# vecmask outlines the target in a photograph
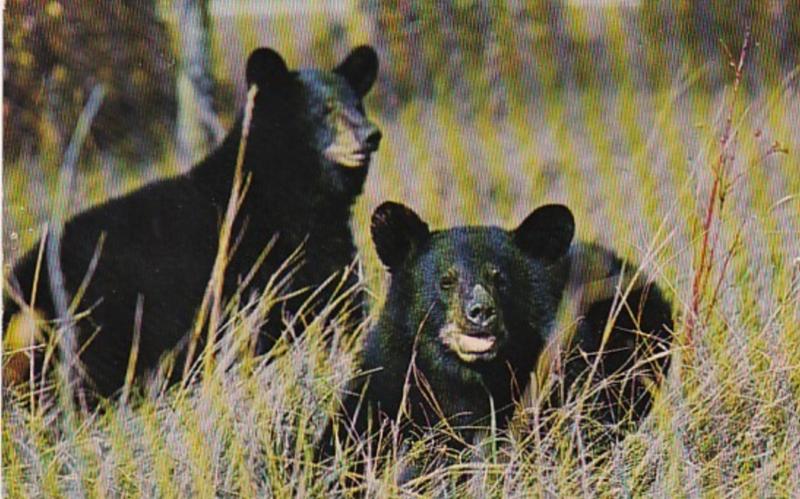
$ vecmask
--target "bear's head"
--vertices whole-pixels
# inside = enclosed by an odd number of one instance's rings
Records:
[[[479,370],[488,365],[509,363],[530,365],[538,356],[556,313],[565,276],[557,264],[568,251],[574,232],[574,221],[569,209],[560,205],[547,205],[536,209],[514,230],[485,226],[458,227],[434,232],[412,210],[400,204],[387,202],[377,208],[372,217],[372,236],[379,257],[391,274],[391,283],[382,318],[397,325],[391,330],[405,337],[393,340],[410,344],[418,341],[420,355],[434,355],[438,367]]]
[[[367,118],[361,101],[376,80],[378,65],[377,55],[371,47],[359,45],[340,64],[330,71],[314,69],[289,70],[283,58],[274,50],[267,48],[256,49],[248,59],[246,73],[248,87],[258,86],[251,128],[251,140],[276,144],[288,158],[286,167],[295,169],[322,163],[323,170],[303,172],[309,175],[322,175],[322,180],[336,188],[347,188],[348,176],[362,182],[372,155],[378,148],[382,135],[376,125]]]

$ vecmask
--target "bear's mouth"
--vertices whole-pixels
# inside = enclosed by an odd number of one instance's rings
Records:
[[[492,360],[496,357],[499,346],[498,336],[494,332],[487,329],[479,329],[467,328],[451,323],[442,328],[439,335],[444,344],[458,356],[463,361],[469,363],[480,361],[488,361]]]
[[[346,147],[342,147],[334,143],[324,151],[325,157],[331,161],[341,166],[348,168],[362,168],[368,165],[373,151],[368,148],[353,149]]]

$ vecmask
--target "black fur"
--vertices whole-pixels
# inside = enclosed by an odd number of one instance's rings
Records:
[[[349,223],[353,202],[362,191],[368,168],[369,155],[376,150],[380,134],[364,114],[361,99],[375,80],[378,59],[370,47],[358,47],[333,71],[289,71],[281,56],[269,48],[254,50],[247,63],[247,82],[258,86],[243,168],[249,186],[233,232],[233,240],[241,236],[225,276],[225,296],[230,298],[274,235],[278,241],[245,292],[246,298],[262,290],[275,270],[299,245],[304,244],[304,262],[292,279],[289,291],[315,286],[352,263],[356,252]],[[89,265],[89,261],[102,234],[106,236],[97,268],[78,310],[92,309],[88,317],[78,322],[78,344],[86,347],[81,356],[87,375],[87,385],[103,396],[111,396],[123,383],[131,347],[137,296],[143,303],[140,347],[136,371],[139,375],[155,367],[161,355],[184,343],[207,286],[218,245],[219,229],[227,207],[242,130],[241,116],[221,145],[187,174],[154,183],[77,215],[65,225],[61,258],[68,293],[73,296]],[[327,158],[322,151],[335,140],[337,131],[329,115],[336,110],[347,114],[350,131],[360,142],[365,162],[359,167],[345,167]],[[283,307],[274,306],[258,338],[258,354],[268,351],[282,332],[282,314],[293,312],[307,294]],[[33,250],[18,262],[12,272],[25,300],[30,300],[36,256]],[[39,284],[36,307],[52,319],[54,312],[45,271]],[[4,325],[18,307],[9,299],[5,299]],[[352,316],[360,318],[360,303]],[[100,333],[88,341],[97,328]]]
[[[655,391],[667,373],[670,363],[669,351],[673,330],[672,307],[656,284],[648,281],[646,276],[640,275],[632,285],[620,276],[632,277],[637,270],[636,266],[622,260],[611,251],[600,246],[577,243],[563,262],[574,273],[585,269],[584,265],[575,265],[581,254],[594,254],[597,267],[592,273],[603,273],[594,278],[605,277],[609,283],[619,283],[619,291],[588,303],[579,313],[577,325],[573,340],[564,346],[565,358],[561,360],[563,368],[544,409],[558,408],[573,399],[584,390],[589,380],[590,396],[584,403],[587,413],[612,437],[622,436],[646,417],[652,407]],[[613,314],[613,325],[606,344],[602,345],[603,332]],[[622,297],[630,284],[631,290],[623,302]],[[579,281],[587,278],[573,275]]]
[[[550,270],[559,254],[568,250],[574,227],[571,214],[565,207],[551,206],[539,208],[514,232],[494,227],[460,227],[433,232],[409,209],[393,203],[384,203],[374,212],[372,232],[378,253],[391,272],[391,282],[386,302],[377,324],[368,334],[361,359],[361,370],[372,374],[358,378],[345,397],[343,414],[337,426],[339,440],[350,434],[365,436],[370,425],[375,429],[385,417],[394,420],[401,409],[404,386],[408,382],[404,436],[417,429],[435,426],[445,418],[466,444],[475,440],[477,426],[488,427],[493,403],[499,427],[505,427],[534,367],[556,313],[567,273]],[[455,323],[470,337],[494,337],[496,352],[467,361],[441,338],[441,332],[448,323]],[[329,426],[321,442],[323,456],[334,453],[333,426]],[[484,305],[484,315],[476,314],[477,321],[489,326],[475,326],[467,319],[475,305]]]
[[[387,420],[404,422],[402,434],[406,438],[417,428],[430,428],[445,421],[457,431],[449,447],[475,442],[479,427],[489,427],[492,401],[498,429],[505,429],[545,346],[555,332],[556,313],[576,287],[619,276],[623,262],[607,249],[572,241],[575,225],[570,210],[557,204],[538,208],[512,232],[493,227],[461,227],[434,232],[408,208],[394,203],[384,203],[373,214],[372,232],[378,255],[390,271],[391,281],[386,302],[376,326],[368,333],[359,366],[364,375],[355,380],[344,396],[342,415],[328,426],[320,443],[321,458],[334,455],[336,438],[346,443],[350,437],[368,437]],[[642,360],[657,357],[640,367],[657,383],[668,367],[669,357],[664,354],[670,343],[671,307],[655,285],[637,285],[626,301],[628,307],[619,315],[592,383],[618,376]],[[576,310],[582,317],[571,343],[563,346],[568,355],[563,361],[562,382],[545,401],[546,410],[558,408],[571,399],[586,379],[591,361],[595,360],[614,299],[614,285],[584,310]],[[638,422],[649,412],[653,395],[639,376],[623,384],[614,383],[590,399],[591,415],[603,424],[614,425],[624,420]],[[491,359],[463,359],[439,334],[445,324],[454,317],[462,324],[472,310],[480,321],[491,315],[478,302],[493,306],[493,328],[479,328],[480,334],[494,334],[500,347]],[[473,289],[478,283],[488,291],[477,303]],[[594,257],[592,266],[578,260],[588,255]]]

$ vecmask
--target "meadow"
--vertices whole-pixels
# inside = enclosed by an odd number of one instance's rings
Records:
[[[378,466],[367,465],[365,483],[368,496],[599,497],[790,497],[800,488],[800,66],[759,84],[751,84],[753,69],[771,65],[752,39],[743,37],[720,69],[700,61],[668,62],[670,54],[644,48],[645,71],[663,71],[658,85],[643,82],[639,62],[626,45],[625,26],[608,13],[603,27],[611,67],[589,64],[587,84],[563,85],[558,53],[516,51],[537,60],[532,92],[520,87],[507,66],[487,64],[450,87],[434,82],[431,95],[393,101],[387,82],[364,104],[385,135],[352,218],[364,284],[370,295],[372,321],[380,309],[387,280],[369,239],[369,215],[384,199],[407,203],[436,229],[461,224],[517,225],[534,207],[554,201],[568,205],[576,216],[578,237],[611,246],[657,280],[675,305],[673,363],[651,415],[628,438],[598,453],[582,438],[569,407],[554,417],[563,419],[533,443],[527,438],[542,423],[535,409],[520,415],[511,432],[489,436],[492,449],[442,468],[431,466],[407,484],[397,481],[408,459],[424,459],[429,447],[424,441]],[[360,334],[326,327],[314,317],[302,338],[282,343],[265,359],[241,353],[241,341],[252,329],[253,307],[234,302],[220,326],[225,332],[212,369],[194,384],[163,391],[154,383],[144,395],[86,415],[50,396],[20,396],[3,389],[2,488],[4,497],[240,497],[329,496],[348,492],[344,463],[322,466],[313,461],[315,445],[348,380],[354,375]],[[40,153],[35,162],[4,165],[3,244],[6,265],[36,242],[57,188],[61,151]],[[120,160],[109,165],[96,157],[79,168],[71,194],[73,212],[179,170],[170,151],[151,168],[131,168]],[[280,49],[292,65],[336,58],[312,43],[291,48],[292,34],[268,34],[237,19],[242,47],[265,43]],[[345,23],[351,44],[372,41],[373,33],[349,17]],[[225,44],[217,42],[218,73],[245,57],[223,57]],[[704,83],[713,70],[722,74],[719,86]],[[389,53],[382,61],[382,69],[402,64]]]

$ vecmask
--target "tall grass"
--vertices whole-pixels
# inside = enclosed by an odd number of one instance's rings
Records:
[[[629,83],[616,91],[558,89],[533,102],[507,102],[507,113],[483,106],[466,113],[450,100],[412,101],[395,114],[377,116],[386,139],[376,158],[352,222],[364,270],[362,283],[373,295],[373,321],[385,290],[385,277],[369,240],[368,221],[372,208],[385,199],[403,200],[437,228],[462,223],[489,223],[513,227],[535,206],[554,201],[566,203],[575,212],[580,237],[599,240],[638,262],[663,285],[676,307],[674,362],[650,416],[639,429],[606,450],[596,452],[574,424],[574,408],[567,408],[548,421],[534,408],[520,415],[510,432],[490,437],[488,444],[438,467],[437,432],[380,463],[366,463],[364,485],[369,495],[578,496],[792,496],[800,487],[800,168],[798,123],[800,118],[796,71],[782,84],[753,95],[735,91],[733,85],[716,94],[695,88],[698,69],[677,77],[670,87],[649,92]],[[77,418],[67,417],[67,407],[47,397],[33,411],[27,400],[4,388],[2,423],[3,494],[7,497],[78,496],[105,497],[328,496],[350,492],[347,463],[314,463],[314,447],[328,419],[337,411],[341,391],[355,372],[358,342],[329,317],[333,303],[314,316],[286,326],[285,338],[267,358],[253,358],[242,345],[275,297],[262,297],[261,304],[242,301],[219,305],[214,363],[209,363],[202,382],[165,389],[156,381],[127,400]],[[21,248],[30,247],[38,237],[37,223],[45,219],[48,195],[57,189],[48,176],[29,175],[25,164],[6,167],[4,220]],[[76,198],[87,204],[143,183],[135,173],[109,180],[100,168],[80,171]],[[403,470],[412,465],[422,472],[403,483]],[[156,169],[174,172],[168,159]],[[348,450],[355,461],[361,455],[355,447]]]
[[[505,199],[473,197],[475,182],[502,182],[514,161],[466,161],[455,167],[450,159],[430,153],[425,142],[406,139],[412,150],[391,147],[379,155],[354,222],[369,277],[365,283],[378,297],[383,293],[381,274],[365,236],[365,216],[381,191],[418,193],[422,213],[438,211],[437,225],[482,221],[480,209],[463,205],[462,197],[502,207],[504,225],[515,225],[522,211],[553,198],[575,207],[583,233],[639,223],[666,240],[668,249],[646,259],[647,246],[636,247],[636,236],[604,235],[625,253],[647,263],[675,301],[678,320],[673,367],[651,416],[643,427],[599,457],[579,444],[576,429],[564,424],[530,443],[531,429],[541,424],[534,410],[510,435],[500,435],[495,455],[471,458],[443,469],[425,465],[429,445],[419,445],[378,468],[366,467],[369,492],[395,494],[455,493],[462,489],[478,495],[790,495],[800,482],[800,465],[796,457],[800,442],[800,271],[794,227],[781,222],[798,213],[796,194],[798,163],[795,155],[768,155],[751,131],[771,120],[780,121],[782,110],[756,99],[732,120],[739,138],[730,161],[738,176],[727,211],[714,216],[715,235],[726,242],[714,265],[724,269],[699,290],[712,299],[694,324],[690,351],[686,349],[687,318],[695,314],[692,256],[702,251],[704,238],[690,230],[692,220],[701,220],[714,180],[706,161],[719,155],[719,122],[708,121],[707,129],[694,129],[695,141],[683,145],[697,161],[671,163],[659,148],[629,139],[638,148],[631,155],[655,156],[656,162],[633,160],[636,176],[676,194],[664,204],[650,201],[635,205],[585,207],[584,191],[599,200],[620,196],[612,171],[592,177],[576,164],[552,173],[551,186],[532,198],[525,187],[509,181]],[[354,342],[343,341],[342,332],[315,319],[302,337],[280,351],[269,364],[263,359],[242,360],[230,353],[242,351],[230,342],[219,345],[214,372],[205,377],[208,391],[191,386],[159,391],[78,419],[66,418],[64,408],[55,403],[34,412],[6,391],[3,415],[3,488],[8,498],[82,494],[93,496],[327,495],[343,490],[345,467],[323,468],[313,462],[313,448],[327,419],[337,408],[337,397],[353,373]],[[224,339],[252,335],[255,309],[243,302],[218,323]],[[417,124],[447,122],[449,111],[432,107],[408,112]],[[657,167],[679,172],[695,182],[666,186],[652,180]],[[412,158],[421,153],[432,172],[387,160],[393,154]],[[415,128],[401,119],[383,124],[387,137],[403,136]],[[785,174],[786,182],[774,184],[784,196],[763,195],[763,176]],[[542,169],[523,165],[511,173],[533,184],[542,179]],[[670,100],[667,108],[653,109],[667,127],[681,127]],[[426,471],[404,486],[397,482],[409,460]],[[455,168],[470,170],[449,189],[434,180]],[[469,134],[479,123],[450,128],[452,134]],[[619,220],[611,225],[586,226],[607,216]],[[480,173],[483,165],[499,169],[491,178]],[[570,130],[561,132],[563,142],[580,138]],[[401,169],[399,186],[385,170]],[[787,94],[775,101],[796,107]],[[666,220],[667,231],[649,224]],[[497,130],[514,126],[500,121]],[[712,97],[691,95],[693,101]],[[437,206],[460,206],[442,211]]]

